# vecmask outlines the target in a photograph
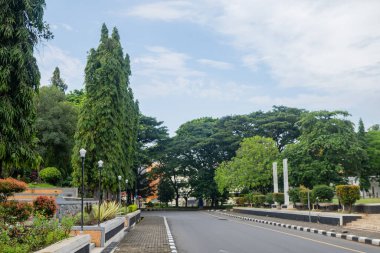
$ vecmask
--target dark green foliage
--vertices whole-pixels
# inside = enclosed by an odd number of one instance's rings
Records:
[[[49,183],[55,185],[62,179],[62,175],[60,171],[57,168],[53,167],[49,167],[42,169],[39,173],[39,175],[43,182]]]
[[[371,130],[373,131],[367,131],[365,138],[367,145],[366,144],[366,149],[369,159],[369,170],[367,174],[371,176],[376,176],[380,179],[380,131]]]
[[[51,86],[53,86],[57,87],[60,91],[64,92],[66,91],[68,86],[67,85],[64,81],[60,76],[60,71],[58,67],[57,66],[54,70],[53,75],[50,80]]]
[[[134,99],[129,85],[130,68],[128,54],[125,58],[119,39],[118,31],[114,27],[111,38],[108,35],[108,28],[103,24],[100,43],[97,49],[91,49],[88,56],[87,64],[85,70],[85,88],[86,98],[80,111],[72,156],[73,174],[73,181],[75,185],[79,185],[81,174],[81,166],[79,152],[80,148],[85,148],[87,152],[85,166],[85,182],[88,196],[97,188],[98,180],[98,174],[97,163],[100,159],[104,161],[103,176],[102,180],[104,188],[110,191],[117,192],[117,176],[120,175],[125,179],[129,179],[131,184],[136,180],[132,169],[136,150],[138,119],[139,117],[138,104]]]
[[[300,189],[297,187],[296,187],[289,189],[289,191],[288,192],[290,201],[294,204],[298,202],[300,202]]]
[[[51,166],[59,168],[64,178],[66,178],[71,175],[72,170],[70,161],[72,149],[74,144],[74,137],[77,121],[77,109],[72,105],[65,101],[65,94],[55,86],[51,86],[49,87],[42,87],[38,96],[36,128],[39,141],[37,149],[43,160],[42,163],[45,167]]]
[[[266,196],[264,195],[258,194],[254,194],[252,197],[252,202],[254,206],[259,207],[263,206],[266,200]]]
[[[338,111],[331,112],[325,111],[313,112],[304,115],[299,123],[302,135],[299,138],[297,143],[288,145],[283,152],[283,157],[289,159],[289,176],[291,185],[304,185],[310,187],[314,185],[322,184],[337,183],[342,182],[343,177],[360,175],[366,170],[362,166],[366,159],[366,152],[361,146],[353,127],[352,122],[346,119],[349,113]]]
[[[265,202],[268,204],[273,204],[274,202],[273,197],[273,193],[267,193],[265,196]]]
[[[6,202],[0,203],[0,220],[5,223],[14,224],[17,222],[22,222],[26,221],[31,215],[33,210],[33,206],[28,203],[22,203],[14,201],[10,201]]]
[[[302,204],[308,204],[308,194],[309,192],[310,203],[311,201],[311,196],[312,198],[311,190],[303,186],[300,186],[299,189],[299,197]]]
[[[273,193],[273,198],[274,202],[281,204],[285,203],[284,202],[284,193],[279,192],[277,193]]]
[[[35,108],[34,99],[39,86],[40,79],[40,75],[35,59],[33,55],[34,47],[40,39],[51,39],[52,35],[49,30],[48,26],[43,20],[43,16],[45,4],[45,0],[20,0],[16,1],[0,0],[0,6],[1,10],[0,17],[0,106],[0,176],[9,176],[9,169],[26,166],[36,166],[39,160],[34,148],[37,142],[35,135],[34,123],[35,119]]]
[[[336,193],[339,200],[341,204],[345,205],[343,206],[348,206],[349,210],[347,211],[351,212],[352,206],[356,201],[360,199],[360,190],[359,186],[353,185],[337,185],[336,188]]]
[[[158,199],[163,203],[167,204],[174,199],[174,190],[172,186],[167,180],[163,179],[159,181],[158,188]]]
[[[312,197],[314,202],[318,201],[319,202],[331,202],[334,196],[334,190],[330,187],[326,185],[316,185],[318,186],[314,186],[312,190]]]

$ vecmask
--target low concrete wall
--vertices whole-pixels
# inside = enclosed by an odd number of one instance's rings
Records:
[[[380,214],[380,204],[355,204],[357,205],[353,205],[353,212],[363,213],[370,214]]]
[[[252,208],[233,208],[234,213],[235,212],[263,216],[300,221],[309,222],[309,215],[308,211],[301,211],[279,210],[268,209]],[[322,212],[310,212],[311,222],[324,224],[335,225],[339,225],[341,226],[352,221],[359,219],[362,217],[361,215],[349,214],[330,213]]]
[[[49,246],[45,248],[35,252],[36,253],[89,253],[90,251],[90,235],[84,234],[85,235],[80,235],[66,239]]]
[[[106,247],[112,239],[115,236],[120,233],[124,231],[125,217],[117,217],[113,219],[102,223],[101,222],[100,226],[96,225],[88,226],[84,226],[83,228],[83,232],[81,231],[81,227],[79,226],[74,226],[72,229],[71,233],[77,235],[82,233],[85,234],[89,234],[91,237],[91,243],[95,243],[96,247]]]
[[[129,213],[124,216],[125,218],[125,227],[129,228],[139,222],[141,218],[141,210],[137,210],[137,211],[130,213]]]

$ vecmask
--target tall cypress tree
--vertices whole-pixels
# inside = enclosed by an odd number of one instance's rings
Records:
[[[43,20],[43,16],[45,4],[45,0],[22,0],[16,1],[0,0],[0,100],[0,175],[6,176],[7,172],[6,169],[31,165],[37,161],[38,156],[34,149],[36,142],[34,123],[35,119],[35,109],[34,98],[38,90],[40,79],[40,75],[36,61],[33,55],[34,47],[40,39],[51,39],[52,35],[47,24]]]
[[[64,81],[60,76],[60,71],[58,67],[56,67],[53,72],[53,75],[50,80],[52,86],[55,86],[60,89],[60,90],[64,92],[66,91],[68,87],[66,83]]]
[[[85,82],[86,98],[79,116],[78,124],[75,139],[75,146],[73,150],[72,162],[74,171],[73,174],[74,183],[78,186],[81,178],[81,169],[79,155],[79,150],[84,147],[87,151],[85,166],[85,180],[88,191],[96,190],[98,183],[98,173],[97,164],[98,160],[103,160],[104,164],[102,180],[105,189],[115,192],[117,189],[117,176],[120,175],[125,179],[133,180],[133,175],[131,169],[130,152],[134,153],[134,145],[132,136],[136,135],[136,122],[132,120],[135,114],[138,115],[138,108],[127,106],[136,103],[133,98],[129,85],[129,66],[124,58],[119,36],[115,27],[110,38],[105,24],[103,24],[101,31],[101,36],[100,43],[97,49],[91,49],[89,54],[85,71]]]

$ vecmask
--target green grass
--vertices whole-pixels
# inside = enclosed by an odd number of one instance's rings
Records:
[[[366,199],[361,198],[360,200],[356,201],[355,205],[356,204],[365,204],[380,203],[380,198],[364,198]],[[338,204],[338,199],[334,198],[333,201],[333,203]]]
[[[28,186],[30,188],[56,188],[56,186],[46,183],[29,183]]]

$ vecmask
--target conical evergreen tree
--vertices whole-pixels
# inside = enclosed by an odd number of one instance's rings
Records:
[[[48,39],[52,38],[48,25],[43,22],[43,15],[45,4],[44,0],[35,1],[27,0],[12,1],[4,0],[0,0],[0,100],[0,176],[7,176],[6,169],[31,165],[38,161],[38,157],[34,149],[36,142],[34,123],[35,119],[35,109],[34,98],[38,89],[40,80],[40,75],[36,61],[33,55],[34,47],[40,39]]]
[[[66,91],[68,87],[66,83],[64,81],[60,76],[60,71],[58,67],[56,67],[53,72],[53,75],[50,80],[52,86],[55,86],[63,92],[65,92]]]
[[[98,183],[98,171],[97,164],[98,160],[103,160],[104,164],[102,181],[105,189],[115,192],[118,186],[117,177],[119,174],[125,179],[133,180],[133,175],[129,159],[131,158],[130,153],[134,153],[134,148],[135,144],[130,142],[135,141],[131,136],[136,136],[137,127],[135,121],[133,121],[134,115],[138,115],[138,108],[127,106],[134,103],[129,86],[129,77],[128,73],[129,69],[123,56],[123,51],[120,42],[118,33],[116,27],[113,31],[111,37],[109,37],[107,28],[104,23],[101,30],[101,36],[100,43],[97,49],[91,49],[89,54],[85,72],[85,83],[86,97],[79,117],[72,158],[74,183],[79,184],[81,177],[81,170],[79,154],[79,150],[83,148],[87,149],[85,175],[85,180],[88,191],[96,190]]]

